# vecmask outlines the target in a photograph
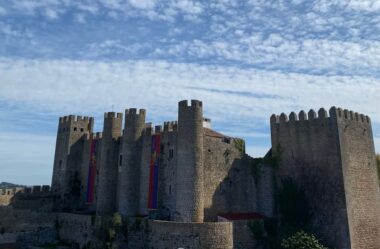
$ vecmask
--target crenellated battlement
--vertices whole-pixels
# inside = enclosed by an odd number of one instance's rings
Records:
[[[50,193],[51,191],[51,187],[48,185],[36,185],[28,187],[18,189],[14,191],[13,190],[13,194],[21,193],[25,195],[36,195],[46,193]]]
[[[151,135],[164,132],[176,132],[178,129],[178,122],[176,121],[167,121],[169,122],[164,122],[163,126],[161,125],[157,125],[153,127],[152,123],[146,123],[143,131],[144,135]]]
[[[125,110],[125,115],[127,116],[131,116],[131,115],[135,116],[136,114],[136,116],[143,115],[145,116],[146,114],[146,110],[144,109],[139,109],[138,112],[136,108],[130,108]]]
[[[306,114],[305,110],[300,111],[298,115],[294,112],[290,112],[289,116],[284,113],[277,115],[273,114],[270,118],[271,125],[274,124],[292,123],[299,122],[318,120],[322,120],[331,118],[340,119],[351,120],[361,122],[366,124],[370,124],[370,118],[366,115],[351,111],[350,110],[333,107],[331,107],[328,113],[324,108],[320,108],[317,113],[312,109]]]
[[[161,133],[163,130],[161,125],[156,125],[154,130],[156,134],[157,133]]]
[[[92,117],[85,116],[67,115],[69,116],[64,116],[59,118],[58,133],[72,132],[76,133],[81,132],[79,133],[87,132],[91,132],[93,127],[94,122],[94,118]]]
[[[91,140],[89,139],[93,140],[97,140],[102,138],[102,132],[98,132],[94,133],[86,134],[86,140]]]
[[[374,141],[370,118],[365,115],[346,109],[332,107],[328,110],[321,108],[317,112],[312,109],[308,112],[300,111],[297,115],[294,111],[289,114],[272,115],[270,119],[272,155],[282,157],[277,162],[276,174],[279,179],[290,179],[306,193],[310,204],[309,208],[312,215],[310,224],[319,224],[314,228],[317,232],[322,226],[328,230],[320,230],[329,245],[335,248],[377,248],[380,243],[380,194],[377,175]]]
[[[178,131],[177,130],[178,126],[178,122],[176,121],[172,121],[168,122],[164,122],[164,132]]]
[[[143,134],[146,135],[152,135],[154,132],[154,128],[153,130],[152,123],[150,122],[148,123],[146,123],[144,128],[143,130]]]
[[[112,119],[116,118],[118,119],[122,119],[123,115],[122,113],[109,112],[105,112],[104,114],[104,118],[107,119]]]
[[[65,123],[78,122],[93,122],[94,118],[92,117],[85,116],[83,117],[79,115],[78,116],[74,115],[67,115],[69,116],[64,116],[59,118],[59,123],[61,124]]]
[[[102,137],[102,132],[95,132],[97,133],[92,133],[93,137],[93,139],[101,139]]]
[[[192,104],[189,106],[188,104],[188,100],[183,100],[179,102],[179,107],[198,107],[202,107],[202,101],[196,100],[193,99],[193,101],[192,99],[190,103]]]
[[[337,117],[344,119],[351,120],[353,120],[365,123],[369,123],[371,122],[369,116],[348,110],[346,109],[342,110],[341,108],[336,108],[334,106]],[[330,111],[331,113],[331,110]]]

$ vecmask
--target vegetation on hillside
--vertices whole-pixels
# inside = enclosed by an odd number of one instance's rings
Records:
[[[26,186],[11,183],[7,182],[1,182],[0,185],[0,189],[5,189],[7,188],[12,189],[18,187],[24,187]]]

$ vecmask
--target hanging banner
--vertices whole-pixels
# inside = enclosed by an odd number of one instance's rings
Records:
[[[96,173],[96,150],[98,142],[98,140],[91,139],[90,144],[90,152],[89,169],[88,174],[87,189],[86,200],[87,204],[92,204],[94,200],[95,183]]]
[[[160,158],[160,135],[158,134],[152,136],[151,151],[151,158],[149,168],[149,185],[148,204],[148,208],[151,209],[157,209],[158,189],[158,177]]]

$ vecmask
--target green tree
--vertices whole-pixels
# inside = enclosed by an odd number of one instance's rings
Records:
[[[310,234],[308,234],[304,231],[300,231],[291,236],[287,238],[282,240],[281,244],[282,248],[287,249],[328,249],[328,248],[324,246],[316,239],[314,235]]]

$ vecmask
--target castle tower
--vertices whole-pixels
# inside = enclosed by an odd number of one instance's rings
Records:
[[[141,139],[143,131],[145,127],[145,117],[146,113],[144,109],[140,109],[138,114],[137,109],[134,108],[125,110],[125,124],[122,142],[122,164],[120,168],[118,183],[118,212],[123,216],[133,216],[138,214],[139,208],[139,196],[141,155]]]
[[[184,100],[179,102],[178,123],[177,154],[177,165],[176,188],[176,212],[173,220],[185,222],[203,222],[204,216],[203,193],[203,182],[204,178],[203,171],[203,118],[202,101],[191,100],[191,106],[188,106],[188,101]]]
[[[102,132],[91,133],[89,137],[86,136],[84,145],[82,167],[82,180],[81,180],[83,188],[82,189],[82,207],[89,211],[96,211],[96,204],[98,184],[99,181],[98,176],[100,161],[101,148]]]
[[[141,155],[140,178],[139,201],[139,214],[143,215],[147,215],[149,212],[148,206],[149,202],[149,198],[150,170],[150,166],[152,162],[152,135],[154,135],[154,129],[151,123],[147,123],[145,126],[142,137]]]
[[[374,144],[371,125],[369,117],[354,112],[332,107],[329,116],[324,109],[319,109],[318,114],[313,110],[309,110],[308,115],[302,110],[298,116],[292,112],[289,117],[284,113],[279,116],[272,115],[271,119],[272,151],[279,157],[278,174],[279,179],[292,179],[306,195],[312,215],[310,223],[314,233],[329,247],[346,249],[377,248],[380,244],[380,191],[377,177]]]
[[[117,182],[118,175],[119,153],[119,144],[121,135],[122,123],[122,113],[109,112],[104,114],[104,122],[102,138],[102,142],[100,156],[99,183],[98,187],[97,210],[97,215],[112,215],[116,210],[116,204]]]
[[[69,176],[68,175],[68,164],[69,154],[72,153],[72,148],[80,139],[86,135],[89,136],[93,129],[94,120],[93,118],[70,115],[70,116],[59,117],[59,122],[57,134],[55,153],[52,182],[52,192],[62,199],[68,187],[67,185]],[[80,169],[77,170],[80,172]]]

